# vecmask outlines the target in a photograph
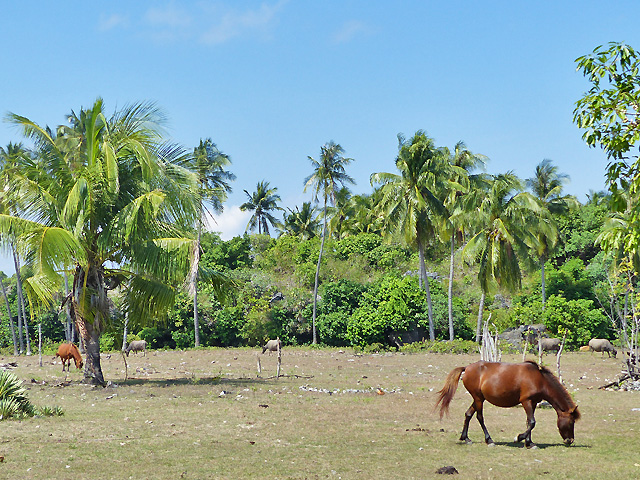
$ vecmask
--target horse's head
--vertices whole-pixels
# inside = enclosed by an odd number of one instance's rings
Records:
[[[77,369],[81,369],[83,366],[83,361],[81,356],[79,354],[78,357],[74,357],[74,361]]]
[[[560,433],[564,441],[567,446],[571,445],[574,441],[574,425],[576,421],[580,418],[580,413],[577,406],[575,406],[566,412],[558,411],[558,416],[557,425]]]

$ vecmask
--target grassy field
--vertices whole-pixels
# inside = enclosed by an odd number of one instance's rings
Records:
[[[0,422],[0,478],[41,479],[188,479],[221,478],[313,479],[442,478],[435,470],[450,465],[458,469],[458,479],[531,479],[536,478],[609,479],[640,477],[640,392],[606,392],[597,388],[618,376],[621,362],[591,353],[568,353],[563,356],[563,378],[584,416],[576,425],[576,445],[565,448],[556,426],[556,413],[551,409],[537,409],[533,440],[540,448],[529,451],[511,440],[526,428],[523,408],[503,409],[487,405],[484,418],[497,447],[488,448],[475,418],[470,429],[473,446],[457,442],[470,398],[461,384],[451,406],[451,416],[441,421],[433,411],[435,396],[450,369],[476,361],[478,356],[427,354],[354,355],[351,350],[284,348],[281,378],[275,380],[276,356],[261,355],[262,375],[257,377],[257,350],[229,349],[148,352],[146,357],[130,355],[127,381],[121,354],[102,355],[104,378],[112,382],[106,389],[79,384],[82,374],[73,367],[69,375],[48,355],[40,368],[37,357],[1,357],[0,363],[18,362],[13,371],[29,385],[29,397],[35,405],[62,406],[65,416]],[[555,372],[555,357],[547,356],[545,361]],[[508,356],[504,361],[519,361],[520,357]]]

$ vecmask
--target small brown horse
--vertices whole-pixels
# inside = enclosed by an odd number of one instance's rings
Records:
[[[75,344],[71,343],[64,343],[59,346],[56,356],[61,358],[63,366],[63,373],[65,370],[65,362],[67,365],[67,371],[69,371],[71,359],[73,358],[76,368],[79,369],[83,367],[83,361],[78,349]]]
[[[440,418],[446,413],[457,389],[459,380],[464,371],[463,384],[473,398],[473,402],[465,414],[465,420],[460,440],[471,444],[468,434],[469,423],[475,413],[485,435],[485,442],[490,446],[494,444],[484,424],[483,405],[485,400],[499,407],[513,407],[521,403],[527,415],[527,430],[516,437],[515,442],[525,441],[526,448],[534,447],[530,436],[535,424],[534,412],[538,403],[543,400],[547,400],[556,411],[558,416],[557,425],[565,444],[570,446],[574,441],[574,424],[581,416],[570,395],[550,370],[531,361],[515,364],[480,361],[465,367],[458,367],[450,372],[436,402],[436,409],[440,404]]]

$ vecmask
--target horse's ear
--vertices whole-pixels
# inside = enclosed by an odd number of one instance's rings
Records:
[[[581,417],[581,415],[579,411],[577,406],[574,406],[569,412],[575,421],[579,420]]]

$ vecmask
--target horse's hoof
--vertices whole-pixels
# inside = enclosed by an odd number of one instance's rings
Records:
[[[486,446],[491,447],[495,447],[495,443],[492,441],[486,444],[488,445]]]
[[[517,435],[514,439],[515,444],[516,443],[519,443],[523,440],[518,436]]]
[[[525,447],[528,449],[532,450],[536,450],[539,448],[536,445],[532,444],[529,445]]]
[[[462,438],[459,440],[463,442],[467,445],[471,445],[473,442],[468,438],[464,439]]]

